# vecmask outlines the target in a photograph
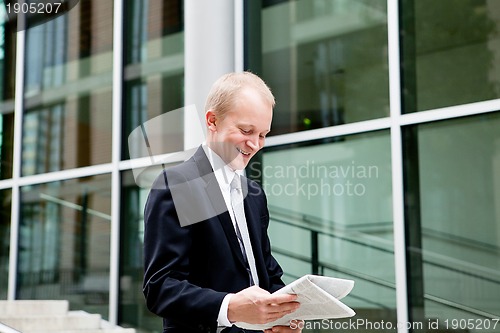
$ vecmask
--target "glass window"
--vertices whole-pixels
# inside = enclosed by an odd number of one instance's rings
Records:
[[[142,291],[143,277],[144,268],[143,255],[144,219],[144,208],[149,189],[139,187],[136,185],[132,171],[122,172],[121,214],[120,257],[120,288],[119,321],[121,326],[139,328],[144,331],[151,332],[159,332],[162,327],[162,319],[147,309]]]
[[[500,37],[500,12],[497,1],[477,0],[442,0],[438,1],[428,0],[402,0],[401,5],[402,50],[403,82],[403,111],[407,113],[500,98],[500,69],[499,65]]]
[[[7,299],[8,287],[9,265],[10,241],[11,212],[11,202],[12,190],[8,189],[3,189],[5,190],[0,190],[0,299]]]
[[[184,41],[183,0],[155,0],[143,1],[127,0],[125,8],[125,48],[123,128],[123,142],[128,143],[129,135],[138,127],[159,115],[167,115],[151,126],[157,129],[161,138],[146,137],[146,141],[151,145],[150,150],[156,153],[164,153],[182,151],[184,146],[183,115],[178,109],[184,106]],[[149,189],[137,186],[134,179],[134,171],[127,171],[122,174],[121,208],[122,224],[120,239],[120,289],[119,324],[126,327],[134,327],[149,332],[160,332],[162,325],[161,319],[153,314],[146,308],[142,292],[143,272],[143,209]],[[122,159],[139,157],[136,152],[131,155],[128,144],[123,144]]]
[[[246,68],[261,75],[268,84],[275,95],[277,102],[274,114],[272,135],[318,128],[389,116],[387,38],[387,9],[386,0],[299,0],[297,1],[263,1],[261,8],[258,1],[246,1]]]
[[[111,175],[100,175],[92,177],[21,187],[21,214],[19,230],[19,247],[17,295],[19,299],[69,299],[71,308],[100,314],[106,319],[108,315],[110,250],[111,218]]]
[[[447,320],[452,325],[451,319],[480,320],[500,317],[500,208],[500,116],[500,112],[413,126],[404,129],[405,141],[405,170],[407,211],[408,259],[411,315],[415,321],[439,320],[442,325]],[[468,332],[483,332],[477,324]],[[486,332],[496,331],[491,324]]]
[[[67,13],[45,23],[26,30],[26,40],[25,111],[23,125],[22,175],[29,175],[111,162],[112,109],[113,19],[113,0],[82,0]]]
[[[331,138],[298,146],[294,145],[265,149],[260,161],[255,161],[247,168],[251,176],[260,180],[267,195],[271,221],[269,231],[274,254],[284,269],[286,282],[310,273],[355,280],[355,288],[344,301],[355,310],[360,317],[369,316],[373,320],[396,321],[396,302],[392,210],[392,190],[390,148],[390,138],[388,130],[364,134]]]
[[[16,64],[15,62],[16,46],[16,34],[12,24],[6,21],[7,17],[5,11],[4,2],[0,0],[0,179],[12,178],[13,158],[13,138],[14,116],[15,75]]]
[[[132,131],[149,120],[170,111],[166,123],[168,127],[163,129],[164,136],[161,140],[161,147],[151,147],[156,153],[165,153],[183,150],[184,140],[182,112],[178,109],[184,106],[184,45],[183,0],[155,0],[143,1],[127,0],[125,8],[125,66],[124,73],[125,79],[124,88],[123,141],[128,143],[128,137]],[[122,155],[123,159],[134,158],[143,156],[131,156],[127,145],[123,145]],[[156,141],[148,139],[154,146]]]

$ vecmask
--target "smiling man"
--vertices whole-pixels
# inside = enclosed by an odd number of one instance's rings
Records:
[[[268,323],[295,311],[299,306],[294,295],[270,295],[284,285],[281,279],[283,272],[271,253],[267,232],[269,217],[265,195],[258,184],[245,178],[242,173],[252,157],[264,146],[265,138],[271,127],[274,97],[265,83],[257,76],[248,72],[226,74],[215,82],[207,98],[205,119],[207,128],[207,140],[189,160],[177,166],[164,170],[153,186],[145,208],[145,228],[144,251],[145,259],[144,292],[148,309],[163,318],[164,333],[182,333],[221,332],[225,333],[248,332],[232,324],[238,322],[257,324]],[[288,333],[301,331],[287,326],[276,326],[271,331]]]

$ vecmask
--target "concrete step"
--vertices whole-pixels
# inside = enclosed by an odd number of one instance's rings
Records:
[[[14,317],[39,316],[63,316],[67,314],[69,307],[69,302],[65,300],[18,300],[14,301],[0,301],[0,318]]]
[[[49,330],[21,331],[11,329],[3,331],[3,327],[0,326],[0,333],[52,333],[56,332],[57,333],[136,333],[136,330],[132,328],[123,328],[118,326],[114,328],[87,329],[65,330],[57,331]]]
[[[136,333],[135,329],[128,329],[117,327],[118,328],[111,329],[107,329],[77,330],[71,330],[57,331],[57,333]],[[54,333],[54,331],[48,330],[39,330],[35,331],[24,331],[21,333]]]
[[[101,327],[101,316],[97,314],[90,314],[83,311],[69,311],[67,315],[49,316],[32,316],[0,317],[0,322],[22,332],[32,332],[36,331],[53,332],[80,330],[99,330]]]
[[[12,328],[8,326],[3,324],[0,321],[0,333],[20,333],[19,331]]]
[[[96,314],[90,314],[84,311],[69,311],[69,302],[66,300],[17,300],[15,301],[0,301],[0,333],[7,332],[13,332],[8,327],[23,333],[136,333],[135,329],[111,325],[108,321],[102,319],[100,315]]]

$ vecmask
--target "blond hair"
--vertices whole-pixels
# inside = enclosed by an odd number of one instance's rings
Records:
[[[256,75],[250,72],[227,73],[215,81],[208,95],[205,105],[205,111],[212,110],[221,120],[225,115],[233,106],[241,91],[248,88],[253,89],[259,93],[261,97],[273,107],[275,104],[275,99],[270,89],[262,79]]]

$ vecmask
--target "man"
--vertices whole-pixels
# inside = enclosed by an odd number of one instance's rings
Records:
[[[283,287],[281,268],[271,254],[267,230],[269,219],[265,195],[258,184],[243,177],[242,172],[254,155],[263,147],[266,136],[270,130],[274,97],[264,82],[257,76],[248,72],[226,74],[215,82],[208,96],[205,108],[206,114],[207,140],[188,161],[166,170],[156,181],[149,195],[145,210],[145,228],[144,251],[145,259],[144,292],[148,309],[163,318],[164,332],[172,333],[219,332],[227,333],[246,332],[233,324],[239,322],[255,324],[268,323],[294,311],[299,307],[295,295],[285,295],[273,296],[269,294]],[[300,332],[287,326],[275,326],[271,332]]]

